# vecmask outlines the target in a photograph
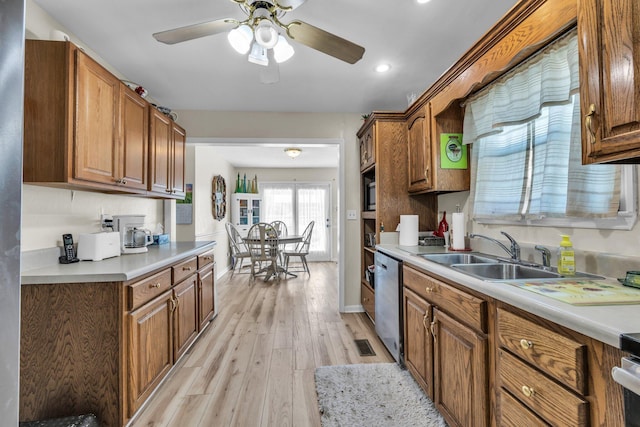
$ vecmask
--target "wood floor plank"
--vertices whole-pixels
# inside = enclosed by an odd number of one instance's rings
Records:
[[[293,349],[274,349],[273,352],[269,369],[268,381],[261,423],[261,427],[280,426],[293,426],[292,422],[293,382]]]
[[[231,280],[229,272],[217,281],[219,313],[131,423],[130,427],[153,427],[272,426],[319,427],[320,423],[314,379],[315,368],[319,366],[356,363],[391,362],[391,358],[377,337],[369,319],[362,313],[341,314],[338,310],[337,263],[310,263],[311,275],[303,274],[276,281],[249,283],[249,276],[236,274]],[[356,338],[369,340],[377,356],[359,356],[354,342]]]
[[[261,423],[262,414],[265,403],[266,390],[268,379],[268,368],[271,362],[274,338],[273,334],[263,334],[258,336],[251,358],[249,367],[244,377],[239,397],[237,401],[236,410],[232,421],[232,425],[241,426],[259,426]]]
[[[315,387],[315,369],[308,369],[306,370],[294,370],[293,375],[293,426],[297,426],[320,427],[319,409],[318,404],[317,395]]]

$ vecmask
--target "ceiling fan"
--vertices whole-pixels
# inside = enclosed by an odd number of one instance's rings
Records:
[[[155,33],[152,35],[157,41],[168,44],[174,44],[194,39],[227,32],[229,41],[236,51],[243,54],[249,53],[248,61],[271,68],[271,73],[267,73],[267,83],[277,81],[273,71],[274,66],[289,59],[293,54],[293,49],[279,30],[283,30],[290,39],[353,65],[361,59],[366,49],[345,39],[299,20],[283,23],[280,19],[287,13],[302,5],[307,0],[230,0],[239,5],[248,17],[241,21],[231,18],[224,18]]]

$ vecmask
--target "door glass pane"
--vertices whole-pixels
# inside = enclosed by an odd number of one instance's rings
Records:
[[[294,189],[293,184],[265,184],[261,188],[262,197],[264,201],[263,212],[263,222],[270,223],[274,221],[283,221],[286,225],[289,234],[295,234],[296,226],[294,219]]]
[[[310,257],[328,258],[329,246],[328,222],[327,224],[329,205],[329,185],[323,185],[303,184],[298,186],[297,191],[297,204],[298,234],[302,233],[306,227],[311,221],[315,222],[312,235],[310,250]]]
[[[253,200],[252,201],[252,224],[256,224],[261,221],[260,220],[261,217],[260,212],[260,207],[261,201],[256,199],[255,199]]]
[[[242,225],[248,225],[248,200],[246,199],[240,199],[239,202],[239,224]]]

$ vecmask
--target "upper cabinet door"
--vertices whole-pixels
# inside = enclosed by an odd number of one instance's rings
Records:
[[[119,123],[120,81],[101,66],[79,50],[76,50],[75,101],[75,128],[73,177],[77,179],[114,185],[118,179],[119,139]]]
[[[640,162],[640,3],[636,0],[578,0],[578,31],[580,63],[583,163],[607,162],[628,159],[630,164]]]
[[[432,188],[431,149],[429,142],[430,134],[430,118],[427,112],[428,105],[419,110],[409,118],[407,127],[408,129],[408,192],[422,192]]]
[[[371,124],[368,128],[365,133],[361,135],[359,139],[360,147],[360,165],[361,171],[367,169],[371,166],[375,164],[375,141],[374,136],[375,128],[375,124]]]
[[[121,119],[121,142],[122,163],[119,184],[131,188],[135,188],[143,190],[147,190],[148,174],[148,151],[149,141],[148,137],[149,121],[149,104],[137,94],[122,85],[121,90],[122,95],[121,108],[122,112]]]
[[[171,176],[170,169],[172,146],[172,123],[170,119],[159,111],[154,108],[151,109],[150,138],[150,163],[149,167],[150,173],[149,191],[167,195],[171,193]]]
[[[173,144],[173,166],[172,170],[173,174],[172,179],[173,186],[172,187],[172,194],[183,199],[185,195],[185,179],[184,175],[185,171],[185,153],[186,133],[181,127],[174,123],[173,124],[172,128]]]

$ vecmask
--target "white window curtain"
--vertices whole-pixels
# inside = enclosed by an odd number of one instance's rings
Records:
[[[294,189],[291,185],[287,184],[269,183],[271,184],[261,184],[260,189],[262,201],[262,207],[263,211],[262,220],[264,222],[270,223],[277,220],[285,223],[290,234],[294,234],[296,224],[294,217]]]
[[[514,220],[569,217],[596,218],[616,216],[619,208],[620,182],[620,167],[612,165],[581,165],[581,155],[577,34],[573,32],[553,43],[527,62],[517,67],[470,99],[467,103],[464,122],[464,143],[473,145],[472,168],[472,202],[474,218]]]

